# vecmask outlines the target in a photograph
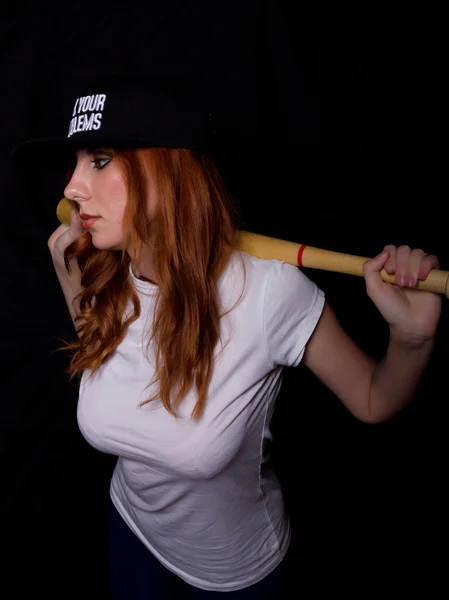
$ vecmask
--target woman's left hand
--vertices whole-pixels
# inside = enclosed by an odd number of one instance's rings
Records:
[[[439,262],[436,256],[427,254],[421,249],[412,249],[406,245],[398,247],[389,244],[379,255],[365,262],[363,269],[368,295],[374,303],[390,327],[391,332],[406,340],[416,341],[428,339],[435,335],[441,313],[442,300],[440,294],[414,289],[418,281],[426,279],[431,269],[439,267]],[[378,273],[383,269],[395,275],[396,285],[384,282]]]

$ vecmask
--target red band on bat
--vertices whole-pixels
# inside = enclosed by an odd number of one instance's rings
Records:
[[[297,258],[297,263],[299,267],[301,267],[303,266],[302,261],[302,256],[304,251],[307,246],[307,245],[302,244],[299,249],[298,251]]]

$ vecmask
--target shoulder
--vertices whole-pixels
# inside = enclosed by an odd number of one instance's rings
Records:
[[[276,259],[262,259],[240,250],[235,250],[231,255],[227,268],[229,272],[243,269],[254,277],[260,279],[264,279],[273,275],[291,274],[299,270],[298,268],[283,261]]]
[[[228,297],[234,300],[238,297],[251,303],[255,309],[259,306],[275,310],[280,308],[284,305],[288,306],[294,303],[297,307],[309,304],[319,292],[315,283],[298,267],[276,259],[261,259],[242,251],[235,251],[231,256],[225,270],[220,279],[219,286],[220,292],[223,298]]]
[[[246,272],[248,285],[263,286],[270,289],[276,294],[281,294],[289,290],[296,292],[303,287],[310,287],[315,288],[316,286],[304,272],[296,266],[277,259],[261,259],[244,252],[237,252],[235,260],[240,259]]]

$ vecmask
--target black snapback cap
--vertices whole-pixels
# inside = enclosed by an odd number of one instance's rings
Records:
[[[65,152],[81,148],[136,148],[157,146],[190,149],[203,154],[213,154],[215,131],[212,121],[212,116],[206,107],[204,97],[198,94],[182,81],[157,77],[120,76],[99,77],[89,81],[77,82],[68,89],[52,92],[50,104],[43,103],[44,118],[39,119],[40,132],[32,138],[21,142],[13,150],[13,156],[18,160],[31,158],[48,150]]]

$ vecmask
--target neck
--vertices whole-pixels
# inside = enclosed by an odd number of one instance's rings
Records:
[[[157,279],[156,272],[154,266],[153,258],[154,250],[152,246],[146,245],[143,249],[139,263],[134,267],[133,272],[136,277],[142,280],[147,281],[151,283],[157,284]],[[130,255],[130,256],[132,260],[132,256]]]

